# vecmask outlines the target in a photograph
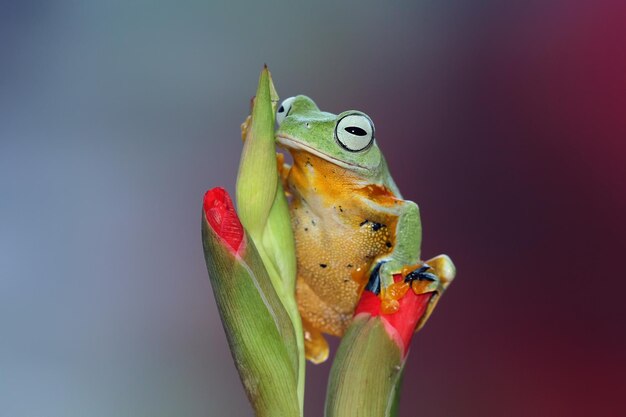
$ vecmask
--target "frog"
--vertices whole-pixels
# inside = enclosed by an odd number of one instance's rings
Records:
[[[441,255],[425,262],[421,260],[422,226],[418,204],[403,198],[391,175],[386,161],[378,145],[373,120],[366,114],[355,109],[335,114],[320,110],[312,99],[303,94],[285,99],[277,109],[275,137],[277,145],[291,154],[292,164],[285,164],[279,153],[279,170],[288,199],[291,220],[295,241],[297,266],[296,299],[303,324],[306,358],[313,363],[322,363],[329,357],[329,345],[324,335],[342,337],[351,321],[356,306],[365,288],[380,296],[383,313],[393,314],[399,307],[393,289],[399,274],[417,294],[430,292],[440,296],[456,273],[450,257]],[[433,296],[418,326],[422,327],[440,297]]]

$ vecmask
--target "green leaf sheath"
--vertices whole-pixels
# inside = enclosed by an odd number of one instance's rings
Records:
[[[342,339],[331,369],[326,400],[325,411],[325,417],[374,417],[393,416],[397,411],[397,397],[396,390],[400,388],[399,382],[402,374],[404,362],[400,348],[391,338],[385,329],[380,317],[374,317],[363,315],[355,318]]]
[[[302,412],[304,405],[305,375],[304,335],[302,324],[295,297],[296,266],[295,245],[287,201],[284,194],[281,181],[277,180],[277,192],[275,201],[270,211],[263,237],[262,245],[273,267],[267,270],[277,271],[277,276],[273,283],[280,279],[282,285],[276,286],[280,298],[291,319],[296,335],[298,358],[297,376],[298,394]]]
[[[290,319],[271,283],[260,257],[252,241],[247,238],[242,257],[235,256],[224,244],[209,225],[203,213],[202,230],[205,257],[211,283],[232,355],[249,399],[259,417],[290,416],[301,416],[300,407],[297,391],[297,380],[298,358],[296,336]]]
[[[289,211],[288,203],[285,197],[281,181],[277,179],[277,193],[269,214],[263,236],[263,247],[274,265],[281,276],[282,285],[286,294],[295,294],[296,259],[295,254],[295,244]]]
[[[399,410],[399,405],[401,390],[404,374],[404,366],[403,366],[399,376],[397,379],[396,384],[394,391],[391,407],[389,415],[391,417],[397,417]]]

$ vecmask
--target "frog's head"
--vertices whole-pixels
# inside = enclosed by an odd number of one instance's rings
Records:
[[[276,135],[278,143],[287,149],[308,152],[332,163],[352,171],[358,171],[364,176],[373,177],[379,175],[385,164],[380,150],[375,141],[375,131],[373,123],[367,115],[361,112],[352,110],[343,112],[338,115],[321,111],[311,99],[302,95],[285,99],[277,111],[276,118],[278,125]]]

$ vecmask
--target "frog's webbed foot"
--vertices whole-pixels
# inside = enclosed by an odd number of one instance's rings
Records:
[[[402,279],[396,282],[396,278],[400,276],[406,276],[403,272],[407,270],[401,263],[393,259],[386,259],[378,262],[373,268],[367,285],[365,289],[379,296],[381,303],[381,311],[385,314],[392,314],[398,311],[400,307],[399,301],[409,289],[410,285]],[[421,271],[419,277],[423,277],[427,276],[425,272]],[[414,274],[415,279],[418,279],[418,274]]]
[[[405,282],[408,282],[412,280],[427,280],[431,281],[437,278],[433,275],[426,272],[425,271],[431,268],[422,266],[422,267],[408,274],[406,272],[411,269],[393,260],[382,260],[375,265],[370,274],[370,278],[365,288],[365,289],[383,297],[386,291],[395,284],[394,275],[402,274],[403,277],[411,275],[411,279],[407,280],[405,277]]]
[[[442,294],[454,278],[456,274],[456,269],[451,259],[446,255],[440,255],[426,261],[421,267],[405,276],[405,281],[409,278],[409,284],[413,290],[418,294],[432,291],[433,293],[426,311],[418,323],[416,331],[422,328],[432,313]],[[417,277],[424,274],[429,274],[425,281],[421,280]],[[428,279],[434,277],[434,282]],[[425,286],[423,282],[429,282]]]
[[[418,329],[422,327],[430,315],[440,297],[454,277],[456,272],[454,265],[449,257],[445,255],[440,255],[418,265],[404,266],[399,264],[393,260],[379,262],[373,269],[366,289],[380,296],[381,302],[381,310],[386,314],[391,314],[398,311],[399,305],[398,300],[403,297],[407,290],[411,290],[417,294],[433,293],[426,312],[418,324]],[[398,281],[394,280],[394,276],[400,275],[402,279]]]

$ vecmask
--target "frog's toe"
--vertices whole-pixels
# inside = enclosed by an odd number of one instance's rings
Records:
[[[315,364],[319,364],[324,362],[328,359],[329,353],[329,345],[322,333],[306,323],[307,322],[303,322],[304,326],[305,358]]]

